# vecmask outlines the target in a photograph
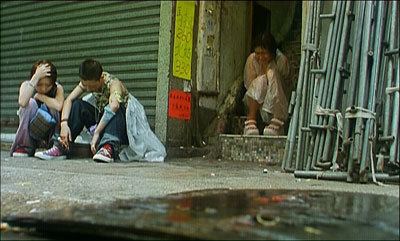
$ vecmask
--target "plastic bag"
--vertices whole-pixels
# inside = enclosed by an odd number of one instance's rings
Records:
[[[166,155],[166,151],[164,146],[159,140],[153,132],[150,127],[147,120],[143,106],[140,103],[133,95],[129,94],[129,99],[126,111],[126,116],[127,134],[129,142],[129,146],[124,148],[119,155],[121,161],[140,161],[159,162],[163,162]]]

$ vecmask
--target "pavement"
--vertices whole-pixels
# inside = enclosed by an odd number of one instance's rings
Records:
[[[320,190],[376,194],[399,197],[399,184],[391,184],[380,186],[371,183],[363,184],[323,180],[295,178],[292,173],[282,173],[279,166],[268,166],[264,164],[248,162],[236,162],[214,158],[210,155],[182,158],[167,157],[166,161],[162,163],[133,162],[129,163],[113,163],[109,164],[93,162],[91,158],[71,159],[60,161],[46,161],[35,158],[18,158],[10,157],[8,151],[1,150],[1,217],[12,215],[20,215],[25,216],[33,213],[63,209],[69,207],[96,204],[107,204],[114,201],[134,198],[161,197],[171,194],[199,190],[222,189],[236,190],[247,189]]]

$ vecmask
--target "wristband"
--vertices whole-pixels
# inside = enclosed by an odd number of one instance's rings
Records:
[[[61,120],[60,123],[67,121],[68,121],[68,118],[65,118]]]
[[[101,122],[102,122],[106,125],[107,125],[109,121],[110,121],[113,116],[115,116],[116,113],[113,112],[109,106],[108,104],[104,109],[104,113],[100,121]]]

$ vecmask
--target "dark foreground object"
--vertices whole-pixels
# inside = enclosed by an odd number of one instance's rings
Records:
[[[69,208],[54,212],[36,214],[28,217],[9,216],[2,220],[10,226],[10,230],[18,228],[32,237],[48,239],[85,239],[89,238],[138,239],[323,239],[362,239],[385,240],[390,239],[399,240],[399,198],[369,194],[317,191],[277,190],[209,190],[170,195],[163,198],[155,198],[124,200],[119,200],[107,206],[97,206]],[[2,240],[12,236],[12,231],[2,230]]]

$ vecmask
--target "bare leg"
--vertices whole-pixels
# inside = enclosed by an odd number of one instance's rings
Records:
[[[247,99],[248,109],[247,120],[256,120],[257,116],[257,112],[258,112],[261,105],[256,101],[253,99],[249,97],[245,98]]]
[[[247,102],[248,110],[247,119],[245,122],[245,124],[243,132],[244,135],[259,135],[259,131],[256,125],[257,121],[256,122],[257,114],[257,113],[261,105],[256,101],[253,99],[249,97],[247,97]]]

